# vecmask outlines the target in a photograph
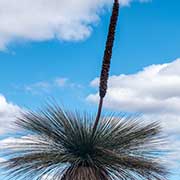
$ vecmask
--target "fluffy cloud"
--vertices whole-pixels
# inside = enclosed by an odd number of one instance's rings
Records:
[[[111,76],[109,80],[109,88],[106,100],[106,106],[113,108],[120,109],[123,111],[137,112],[154,113],[180,113],[180,70],[179,72],[180,64],[180,59],[178,59],[173,62],[168,64],[156,65],[152,65],[143,69],[143,70],[135,74],[125,75],[124,74],[117,76]],[[98,101],[98,94],[93,94],[89,95],[88,99],[92,101]],[[96,87],[99,83],[99,78],[97,78],[91,82],[91,86]]]
[[[8,102],[7,101],[4,96],[0,94],[0,134],[7,133],[8,133],[11,127],[13,121],[15,121],[16,117],[19,116],[20,112],[20,108],[18,106]]]
[[[10,0],[0,0],[0,50],[6,49],[8,44],[13,41],[20,40],[41,41],[53,39],[66,40],[68,41],[73,40],[81,40],[87,37],[91,34],[92,28],[92,24],[98,21],[100,11],[105,7],[109,6],[112,2],[112,0],[73,0]],[[134,0],[120,0],[122,6],[128,5]],[[135,0],[141,2],[147,0]]]
[[[180,70],[180,58],[171,63],[155,65],[148,66],[141,71],[134,74],[126,75],[122,74],[118,76],[111,76],[109,82],[109,88],[105,102],[105,107],[113,109],[128,112],[135,112],[142,113],[150,119],[163,119],[164,126],[170,130],[176,131],[180,131]],[[98,93],[94,94],[90,94],[87,98],[88,101],[94,102],[98,102]],[[91,86],[96,87],[98,86],[99,79],[97,78],[91,82]]]

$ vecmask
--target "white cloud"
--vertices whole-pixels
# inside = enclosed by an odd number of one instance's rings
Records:
[[[56,39],[63,40],[72,41],[81,40],[88,37],[91,33],[92,29],[92,24],[96,23],[99,19],[99,14],[102,9],[112,4],[112,0],[67,0],[4,0],[0,0],[0,49],[2,50],[6,49],[8,44],[13,41],[19,40],[40,41],[48,40],[56,38]],[[122,6],[129,5],[133,0],[120,0]],[[147,0],[135,0],[142,2]]]
[[[26,84],[23,88],[26,92],[30,93],[29,92],[35,95],[39,95],[43,93],[50,93],[53,89],[62,88],[67,88],[65,87],[72,88],[82,88],[82,85],[72,82],[71,80],[65,77],[59,77],[51,80],[45,81],[41,81],[37,82],[27,85]]]
[[[54,86],[59,87],[63,87],[76,88],[80,88],[84,87],[80,84],[72,82],[70,79],[61,77],[60,78],[56,78],[54,81]]]
[[[151,119],[160,120],[165,128],[169,132],[180,133],[180,70],[180,58],[170,63],[155,65],[148,66],[141,71],[133,74],[126,75],[122,74],[118,76],[111,76],[109,80],[109,87],[107,95],[105,99],[105,103],[104,105],[108,108],[120,111],[131,112],[135,112],[142,113],[146,119]],[[93,102],[98,102],[98,93],[94,94],[90,94],[87,98],[88,101]],[[97,78],[91,82],[91,86],[97,87],[99,79]]]
[[[135,74],[126,75],[122,74],[118,76],[111,76],[109,82],[109,88],[107,96],[105,105],[110,108],[113,108],[124,111],[150,113],[173,113],[180,114],[180,75],[179,71],[180,65],[180,59],[177,60],[171,63],[167,64],[157,65],[153,65],[145,68],[141,71]],[[88,100],[95,102],[98,100],[98,94],[92,94],[88,96]],[[97,78],[91,82],[91,86],[98,86],[98,78]]]
[[[6,98],[2,95],[0,93],[0,134],[7,133],[8,133],[11,127],[11,126],[15,120],[17,116],[19,116],[21,108],[16,105],[13,104],[9,102],[7,102]]]

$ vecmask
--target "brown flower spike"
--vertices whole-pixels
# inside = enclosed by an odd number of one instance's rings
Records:
[[[99,104],[98,111],[95,123],[94,124],[94,132],[96,131],[100,118],[102,109],[103,101],[103,100],[105,96],[107,91],[107,87],[109,74],[111,61],[113,46],[114,44],[115,34],[117,23],[119,12],[119,4],[118,0],[115,0],[114,2],[113,9],[110,21],[109,30],[107,38],[106,45],[104,53],[102,68],[101,73],[100,80],[99,93],[100,99]]]

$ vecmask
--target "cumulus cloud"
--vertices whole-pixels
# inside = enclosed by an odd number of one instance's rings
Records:
[[[106,100],[106,106],[112,108],[116,108],[120,109],[124,111],[136,112],[157,113],[163,112],[174,113],[180,113],[180,70],[179,72],[180,64],[180,59],[178,59],[173,62],[168,64],[156,65],[152,65],[143,69],[143,70],[135,74],[126,75],[122,74],[118,76],[111,76],[109,80],[109,88]],[[88,96],[88,100],[93,101],[98,101],[97,94],[93,94]],[[96,87],[99,83],[99,78],[97,78],[91,82],[91,86]]]
[[[170,130],[176,131],[180,132],[180,70],[180,58],[170,63],[165,64],[153,65],[146,67],[141,71],[134,74],[130,74],[128,75],[122,74],[118,76],[111,76],[109,80],[109,89],[105,101],[105,105],[107,108],[114,109],[119,111],[143,113],[147,117],[159,119],[164,119],[163,124]],[[98,102],[98,93],[94,94],[90,94],[87,98],[88,101],[93,102]],[[95,78],[91,83],[91,86],[97,87],[99,83],[99,78]]]
[[[6,98],[4,96],[0,94],[0,134],[7,133],[8,133],[10,129],[13,122],[15,121],[16,117],[20,115],[20,111],[21,111],[20,107],[17,107],[19,106],[12,104],[14,103],[7,102]]]
[[[9,0],[0,0],[0,49],[2,50],[6,49],[10,42],[18,40],[41,41],[54,39],[55,38],[60,40],[73,41],[81,40],[88,37],[91,33],[92,29],[92,25],[99,20],[99,15],[103,8],[109,6],[112,2],[112,0],[73,0]],[[148,0],[120,0],[121,6],[125,6],[129,5],[133,1],[137,1],[144,2]]]

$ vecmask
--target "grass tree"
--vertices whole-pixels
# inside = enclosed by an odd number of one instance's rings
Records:
[[[103,101],[106,94],[110,65],[119,9],[119,1],[115,0],[111,17],[108,36],[104,55],[100,81],[99,93],[100,97],[98,112],[96,116],[86,113],[82,114],[77,112],[72,112],[64,110],[56,104],[48,106],[42,110],[37,112],[27,111],[22,113],[21,117],[16,121],[16,125],[21,128],[21,130],[29,135],[23,137],[16,142],[6,145],[4,153],[7,157],[7,160],[1,164],[9,179],[26,180],[42,180],[46,179],[59,180],[136,180],[140,179],[145,180],[165,180],[167,172],[160,160],[158,147],[162,141],[161,132],[161,128],[157,122],[146,123],[138,120],[137,116],[131,116],[120,114],[118,117],[114,116],[101,116]]]

